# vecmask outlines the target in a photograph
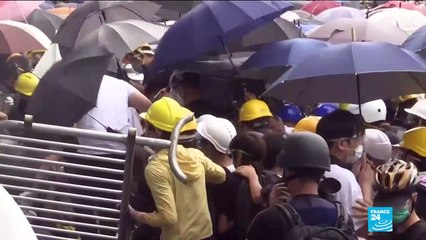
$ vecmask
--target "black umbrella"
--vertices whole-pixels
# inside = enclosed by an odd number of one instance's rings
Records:
[[[44,33],[51,39],[55,36],[56,32],[60,27],[62,23],[64,20],[57,16],[46,11],[40,10],[41,9],[36,9],[28,16],[27,20],[29,24],[34,26],[41,30]]]
[[[115,2],[105,1],[89,1],[80,6],[68,16],[60,28],[57,34],[53,40],[53,42],[58,43],[61,51],[61,55],[64,56],[70,52],[75,46],[76,39],[83,38],[89,33],[97,29],[103,24],[132,19],[150,21],[154,16],[160,7],[158,4],[146,1],[119,1]]]
[[[61,61],[55,64],[44,76],[41,80],[31,99],[27,109],[27,114],[33,115],[35,122],[65,126],[71,126],[90,110],[96,106],[97,98],[98,93],[103,76],[113,55],[104,47],[90,48],[85,47],[77,49],[71,53]]]

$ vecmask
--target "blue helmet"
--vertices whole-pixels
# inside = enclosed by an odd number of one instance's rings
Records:
[[[302,112],[297,105],[290,103],[286,104],[284,104],[284,105],[277,114],[283,121],[284,122],[296,123],[304,117]]]
[[[338,107],[333,104],[324,103],[326,104],[321,104],[316,108],[312,111],[312,115],[322,117],[331,113],[338,109]]]

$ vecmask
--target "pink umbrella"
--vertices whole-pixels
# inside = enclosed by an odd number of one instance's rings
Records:
[[[304,6],[301,10],[303,10],[307,12],[314,14],[312,15],[317,15],[322,12],[328,9],[342,6],[343,5],[339,2],[329,1],[312,1]]]
[[[11,1],[7,0],[9,1],[0,1],[0,20],[7,20],[24,21],[27,16],[35,9],[39,7],[39,5],[44,2],[42,1]]]
[[[380,9],[387,8],[401,8],[409,10],[415,10],[420,12],[426,15],[426,7],[415,3],[415,2],[396,1],[388,1],[387,3],[383,4],[380,5],[373,9],[372,8],[372,12],[373,12]]]

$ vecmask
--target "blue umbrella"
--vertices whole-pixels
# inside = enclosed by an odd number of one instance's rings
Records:
[[[340,44],[320,49],[306,58],[276,81],[264,94],[277,97],[294,103],[305,104],[323,102],[332,102],[363,103],[381,98],[388,98],[402,95],[425,92],[426,88],[426,62],[417,54],[388,43],[378,42],[353,42],[355,43]]]
[[[267,82],[274,81],[276,80],[289,69],[302,61],[305,57],[322,48],[330,46],[330,44],[323,41],[305,38],[298,38],[294,39],[270,43],[259,51],[252,55],[241,67],[240,73],[242,77],[248,78],[261,79]]]
[[[231,41],[243,36],[258,27],[271,21],[293,7],[290,3],[282,1],[205,1],[197,6],[185,15],[167,31],[161,40],[156,51],[156,56],[153,65],[154,72],[170,67],[172,67],[181,62],[194,59],[206,53],[220,49],[224,49],[224,45]]]
[[[407,38],[407,40],[400,46],[403,48],[412,51],[416,52],[424,56],[426,56],[426,26],[423,26],[417,30],[411,35]]]

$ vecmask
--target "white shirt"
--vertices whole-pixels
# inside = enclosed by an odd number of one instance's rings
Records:
[[[96,119],[94,119],[87,114],[82,117],[76,124],[77,128],[106,132],[105,126],[111,128],[124,134],[126,134],[130,126],[129,119],[129,97],[138,90],[126,82],[110,76],[104,75],[100,87],[97,99],[97,106],[88,112],[92,116]],[[80,144],[95,147],[105,148],[117,150],[126,150],[124,144],[117,143],[85,138],[78,138]],[[93,151],[84,150],[80,150],[80,152],[87,154],[99,155],[100,154],[106,154]],[[95,120],[101,122],[104,126],[103,126]]]
[[[356,200],[362,200],[363,196],[361,188],[356,179],[355,175],[350,171],[335,164],[331,164],[330,172],[325,172],[325,177],[329,178],[333,178],[339,181],[341,185],[341,189],[336,195],[336,200],[340,202],[349,213],[353,212],[352,211],[352,206],[356,205]],[[355,231],[364,225],[359,220],[354,218]]]
[[[1,239],[14,240],[38,240],[30,224],[18,205],[15,201],[4,188],[0,185],[0,233]]]

